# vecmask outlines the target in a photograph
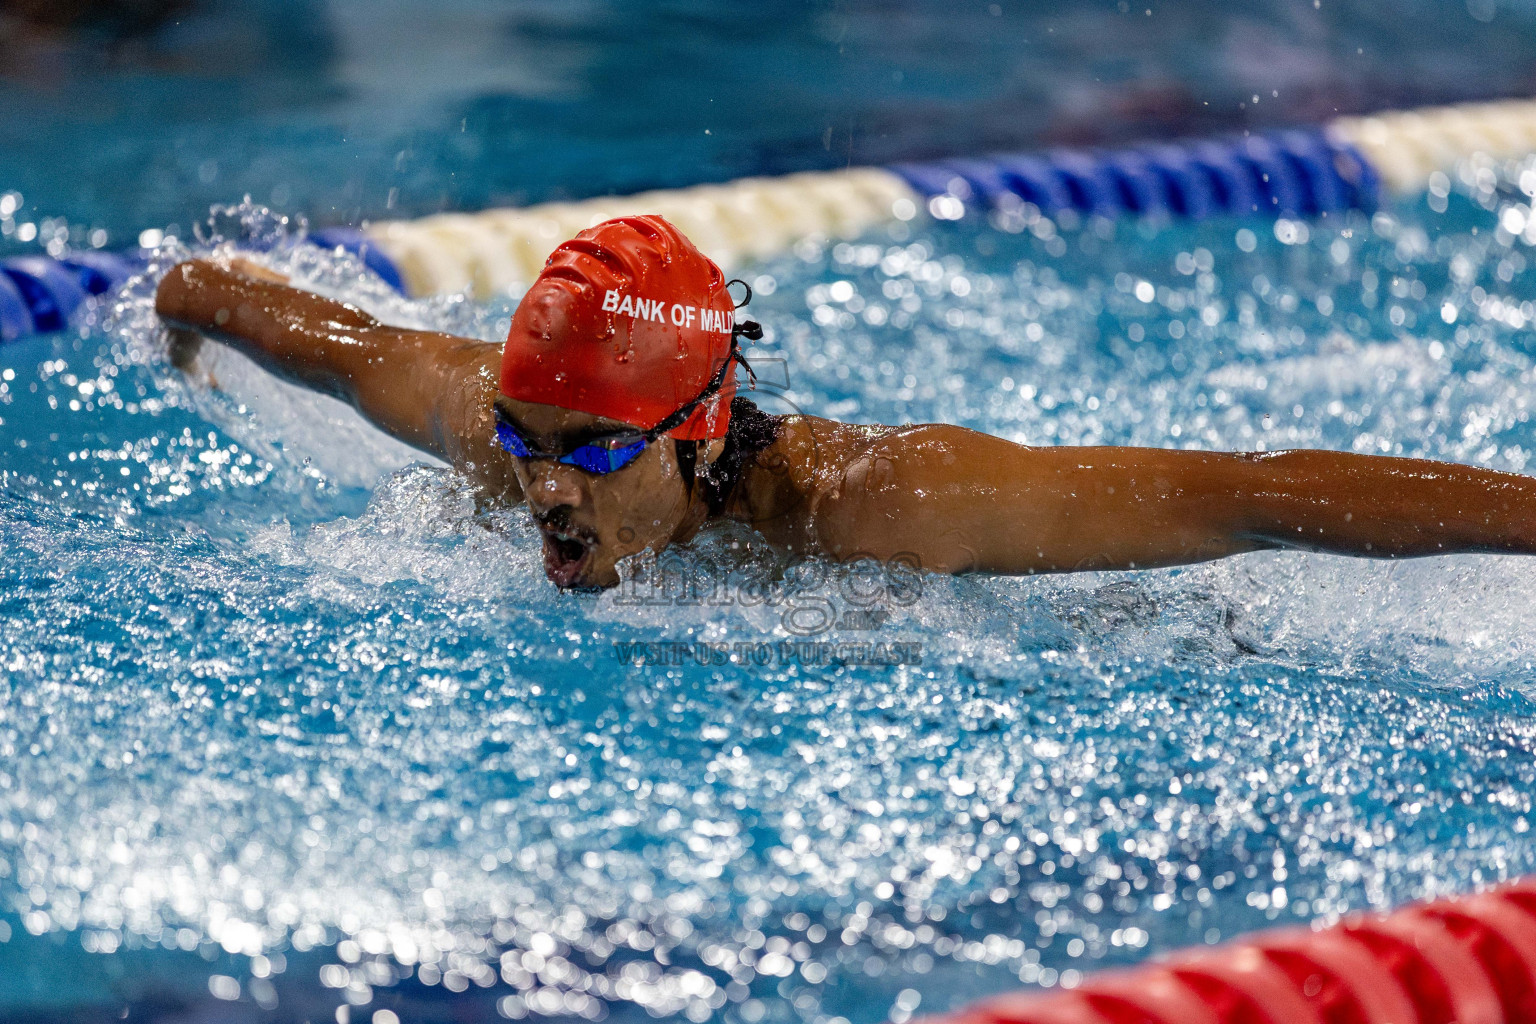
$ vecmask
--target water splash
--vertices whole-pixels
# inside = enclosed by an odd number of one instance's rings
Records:
[[[184,379],[165,363],[150,305],[154,276],[190,250],[168,245],[151,272],[73,333],[8,348],[0,415],[0,884],[9,956],[61,957],[25,937],[62,932],[95,955],[138,956],[136,974],[172,986],[171,949],[227,957],[206,997],[373,1006],[442,989],[481,997],[505,1016],[684,1016],[694,1020],[894,1021],[1018,983],[1070,985],[1086,970],[1260,926],[1428,895],[1534,869],[1533,562],[1489,556],[1388,564],[1276,552],[1160,572],[1007,579],[925,577],[867,566],[785,566],[748,531],[723,527],[601,596],[559,595],[543,578],[534,529],[523,511],[482,511],[460,477],[373,433],[349,409],[274,381],[235,355],[216,354],[217,392]],[[1532,449],[1528,239],[1508,209],[1529,207],[1518,167],[1481,190],[1476,173],[1436,201],[1330,225],[1049,223],[1026,210],[833,248],[811,245],[753,275],[764,326],[762,404],[866,421],[947,420],[1034,443],[1118,443],[1264,449],[1302,445],[1439,457],[1520,471]],[[509,310],[396,297],[349,256],[308,246],[295,226],[248,206],[217,213],[200,246],[257,240],[271,265],[391,320],[497,340]]]

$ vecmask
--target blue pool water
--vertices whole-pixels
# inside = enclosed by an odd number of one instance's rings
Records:
[[[1450,557],[1397,564],[1274,552],[1174,570],[1018,579],[917,577],[875,580],[831,566],[776,584],[769,558],[735,530],[707,533],[685,558],[731,567],[714,604],[555,593],[524,511],[480,513],[462,480],[374,434],[338,405],[279,384],[227,352],[214,361],[220,392],[190,384],[164,363],[144,281],[74,331],[7,348],[0,401],[0,572],[0,936],[0,1015],[15,1019],[145,1018],[347,1020],[523,1017],[895,1021],[1021,984],[1072,984],[1084,971],[1281,922],[1304,921],[1536,871],[1532,834],[1536,562],[1514,557]],[[1031,443],[1122,443],[1245,449],[1314,446],[1531,469],[1532,334],[1529,167],[1500,180],[1333,223],[1063,224],[996,217],[801,250],[753,270],[763,322],[764,405],[868,421],[947,420]],[[253,208],[219,216],[216,231],[260,235],[277,264],[392,318],[496,339],[512,305],[404,300]],[[908,643],[906,665],[828,663],[795,642]],[[884,612],[814,635],[793,607]]]
[[[745,2],[570,0],[186,0],[158,33],[115,38],[101,28],[73,36],[23,25],[0,12],[0,191],[22,196],[16,217],[0,216],[0,255],[60,238],[123,249],[149,228],[181,235],[211,206],[244,196],[330,224],[683,185],[749,175],[1066,145],[1100,145],[1318,122],[1341,114],[1533,93],[1536,5],[1529,0],[1259,0],[1222,6],[1197,0],[749,0]]]
[[[0,1022],[193,1021],[432,1022],[508,1018],[899,1023],[996,990],[1073,983],[1084,972],[1188,945],[1536,871],[1530,795],[1536,787],[1536,561],[1488,556],[1382,563],[1276,552],[1168,571],[1017,579],[917,577],[813,565],[783,575],[749,535],[716,530],[666,568],[711,598],[694,604],[640,585],[598,596],[558,595],[543,577],[534,531],[522,511],[484,513],[454,474],[381,437],[340,406],[273,381],[234,355],[214,355],[215,392],[168,368],[150,311],[151,277],[85,314],[74,330],[0,348]],[[1338,110],[1526,93],[1533,13],[1527,3],[1091,5],[439,3],[434,21],[411,3],[206,0],[154,35],[115,41],[14,29],[0,71],[0,251],[133,242],[145,228],[170,236],[158,267],[220,237],[257,241],[278,265],[388,318],[499,340],[514,302],[402,301],[351,263],[302,244],[298,213],[320,224],[813,167],[1319,120]],[[1533,167],[1516,165],[1382,212],[1311,223],[1112,224],[975,218],[801,250],[748,270],[769,335],[755,354],[763,406],[871,422],[946,420],[1030,443],[1117,443],[1235,449],[1317,446],[1533,470]],[[249,191],[260,206],[207,213]]]

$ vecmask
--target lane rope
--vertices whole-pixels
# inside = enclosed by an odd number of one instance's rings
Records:
[[[951,1013],[923,1018],[918,1024],[1475,1024],[1528,1024],[1536,1020],[1536,878],[1528,878],[1477,894],[1414,904],[1387,914],[1357,915],[1321,931],[1300,927],[1275,930],[1215,948],[1181,952],[1132,969],[1103,971],[1072,990],[1008,994],[986,999]]]
[[[1536,101],[1515,100],[1340,118],[1326,125],[1222,138],[1152,143],[1116,150],[1057,150],[795,174],[564,203],[429,216],[415,220],[319,229],[310,235],[317,244],[354,252],[387,283],[412,296],[464,292],[481,301],[521,289],[536,276],[552,247],[584,228],[625,213],[655,213],[672,221],[728,271],[787,251],[802,239],[851,240],[889,223],[919,218],[958,219],[979,210],[1029,204],[1048,217],[1068,209],[1085,216],[1207,219],[1211,217],[1324,217],[1350,210],[1373,211],[1384,196],[1422,192],[1435,172],[1448,173],[1468,159],[1514,160],[1536,153]],[[0,342],[60,328],[88,297],[112,292],[143,265],[132,255],[87,250],[62,257],[26,256],[0,261]]]

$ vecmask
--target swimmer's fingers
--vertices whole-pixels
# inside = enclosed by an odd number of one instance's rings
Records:
[[[167,348],[169,360],[174,367],[193,378],[200,378],[210,388],[218,390],[219,384],[211,368],[198,359],[204,347],[204,336],[195,330],[177,327],[167,327]]]
[[[197,357],[203,345],[204,340],[201,334],[194,330],[178,327],[167,327],[167,350],[170,361],[178,370],[191,373],[196,367]]]

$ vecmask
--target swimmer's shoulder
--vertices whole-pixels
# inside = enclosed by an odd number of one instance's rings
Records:
[[[939,423],[893,425],[845,423],[808,415],[777,416],[778,430],[774,442],[759,453],[754,463],[756,470],[772,472],[778,483],[808,496],[836,487],[851,474],[867,473],[871,461],[930,453],[946,453],[961,442],[975,438],[1015,448],[1023,447],[965,428]]]
[[[761,449],[742,467],[729,512],[732,517],[750,523],[772,540],[797,548],[814,547],[812,523],[818,505],[844,488],[848,476],[883,440],[910,428],[870,425],[848,424],[814,416],[800,414],[774,417],[775,432],[773,441]]]
[[[743,476],[737,518],[748,521],[773,540],[810,553],[837,546],[831,539],[856,523],[864,541],[872,539],[867,533],[929,495],[966,489],[981,494],[996,493],[1002,485],[1028,485],[1039,476],[1049,473],[1067,449],[1029,447],[956,425],[937,423],[909,424],[899,426],[847,424],[812,416],[782,416],[774,442],[759,452]]]

